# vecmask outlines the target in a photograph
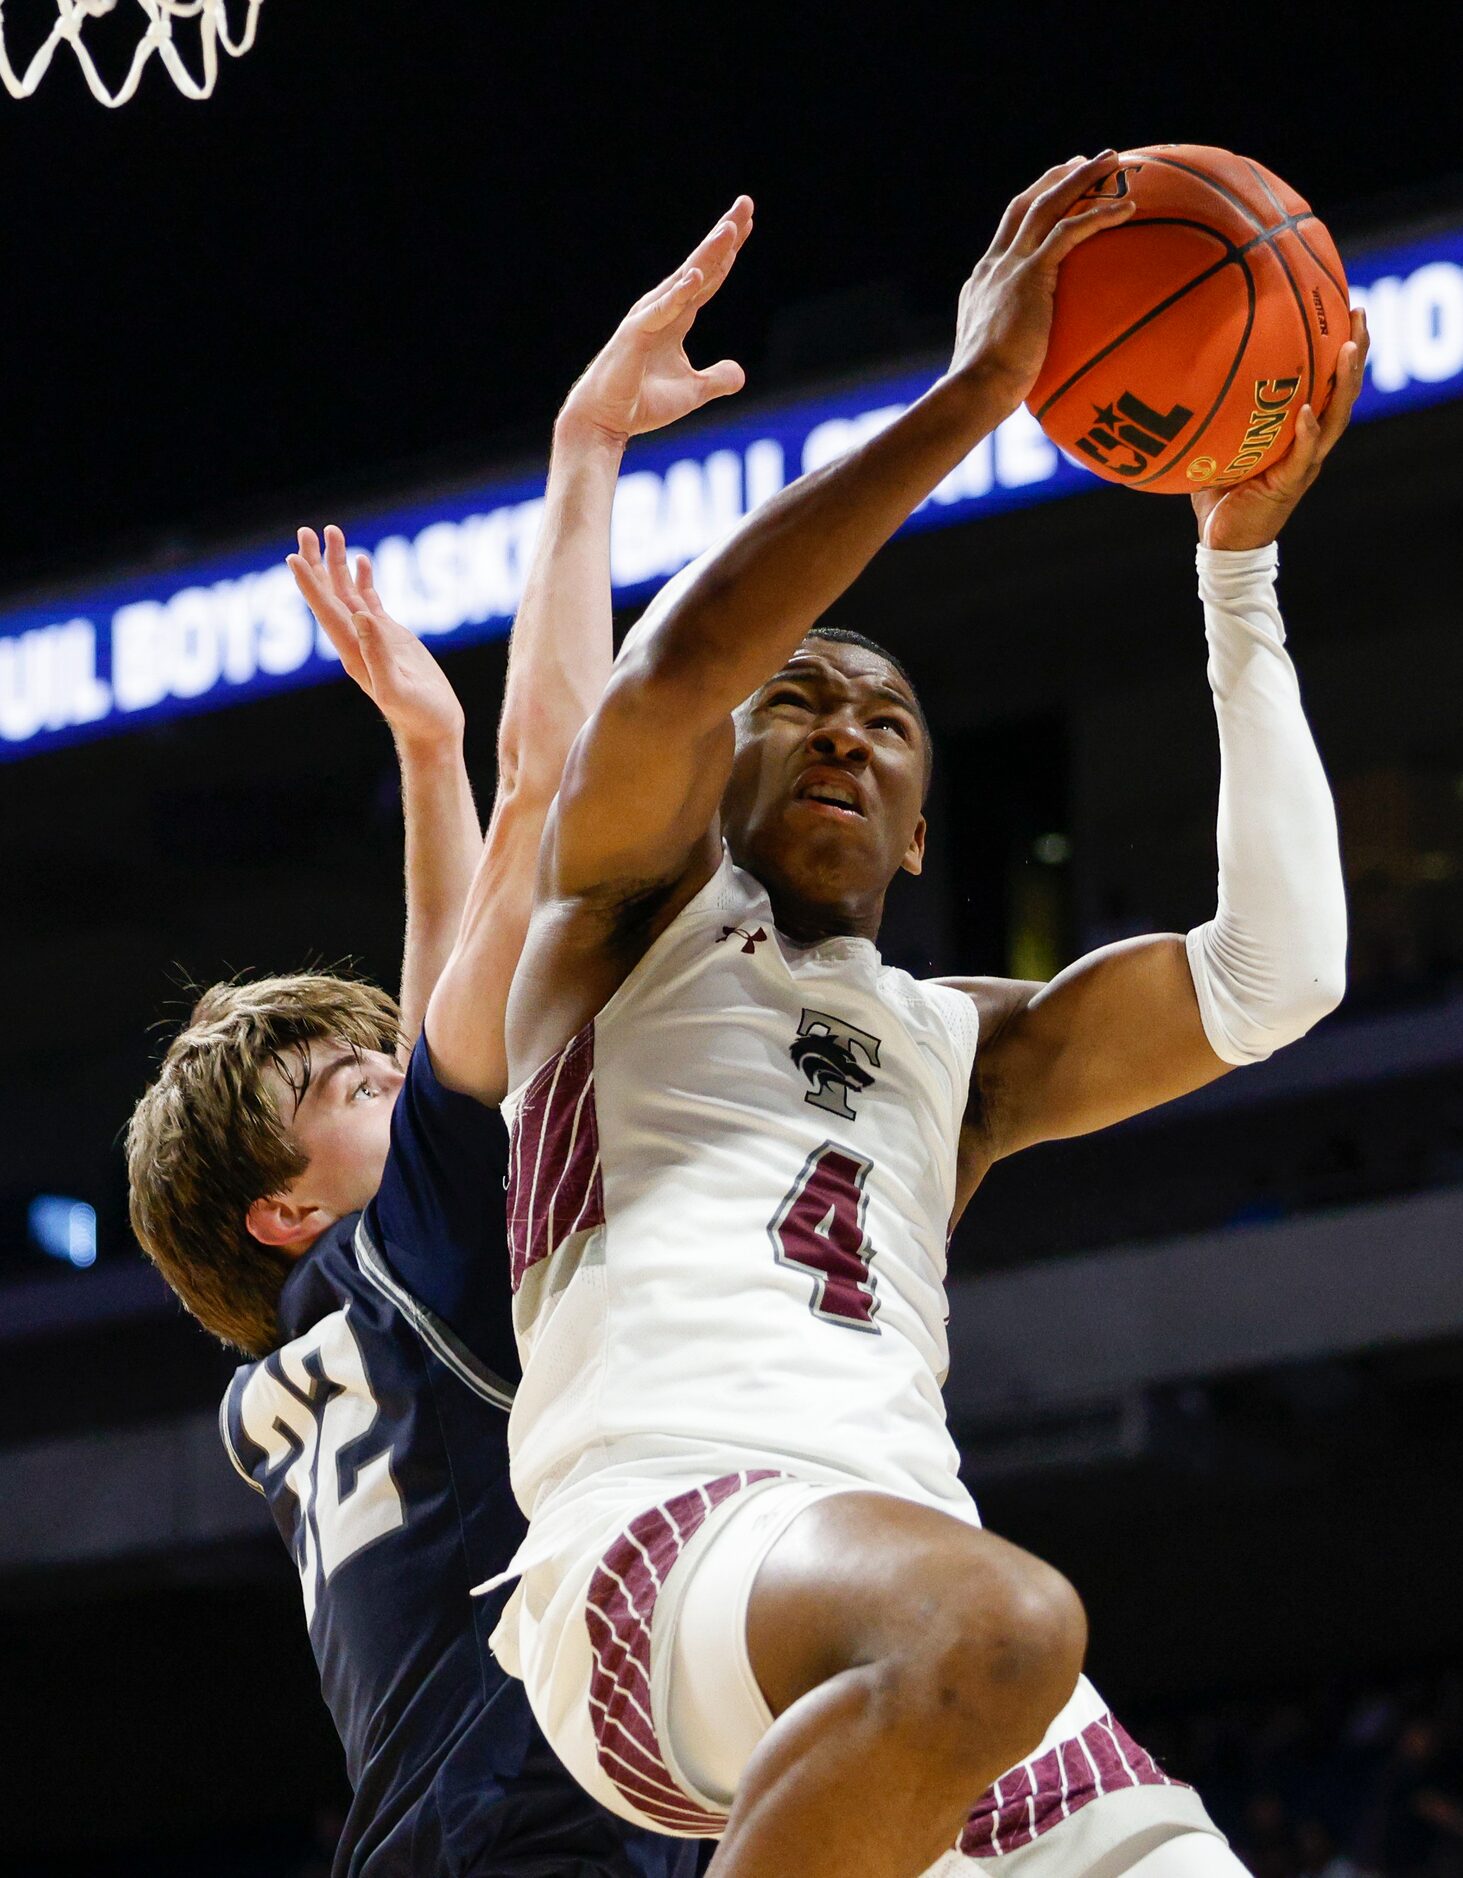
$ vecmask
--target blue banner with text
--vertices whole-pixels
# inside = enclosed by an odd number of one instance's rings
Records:
[[[65,599],[0,611],[0,760],[271,694],[338,675],[338,661],[298,596],[282,558],[292,541],[281,540],[100,585]],[[786,483],[839,455],[896,417],[933,379],[928,371],[869,378],[843,390],[749,410],[635,447],[620,479],[613,519],[611,563],[616,604],[641,601]],[[506,633],[517,608],[542,508],[542,479],[492,480],[475,489],[341,519],[352,546],[370,548],[386,607],[415,631],[443,649]],[[1347,256],[1354,303],[1366,307],[1373,345],[1358,420],[1463,395],[1463,230],[1462,226],[1430,238]],[[941,526],[1097,486],[1089,474],[1062,456],[1023,409],[979,445],[908,521],[910,531]]]

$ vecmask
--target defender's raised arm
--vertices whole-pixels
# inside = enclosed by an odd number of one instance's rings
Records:
[[[612,505],[623,452],[630,438],[664,427],[742,386],[743,373],[731,360],[699,372],[689,365],[682,343],[698,312],[722,285],[752,226],[752,203],[742,196],[675,273],[640,299],[570,393],[556,423],[543,522],[513,636],[498,747],[500,785],[455,948],[432,997],[427,1031],[440,1077],[453,1088],[496,1103],[507,1089],[503,1013],[529,921],[542,832],[571,746],[600,697],[610,672],[613,641],[609,552]]]
[[[426,645],[388,614],[375,589],[370,558],[362,552],[352,568],[341,529],[329,525],[324,532],[324,555],[313,529],[299,530],[298,551],[286,558],[299,590],[338,653],[349,676],[378,707],[392,732],[400,767],[405,838],[406,933],[399,1000],[404,1044],[409,1050],[420,1033],[430,995],[454,942],[483,838],[463,755],[464,715],[453,688]]]

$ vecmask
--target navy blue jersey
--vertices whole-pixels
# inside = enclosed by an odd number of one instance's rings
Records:
[[[702,1862],[697,1845],[640,1834],[593,1804],[558,1765],[533,1721],[522,1686],[500,1670],[487,1645],[506,1593],[472,1599],[469,1588],[505,1569],[525,1530],[509,1485],[505,1411],[512,1399],[513,1366],[503,1189],[508,1140],[497,1112],[441,1087],[419,1042],[393,1115],[390,1153],[379,1192],[364,1214],[338,1221],[295,1266],[281,1293],[282,1348],[237,1372],[223,1400],[220,1425],[234,1465],[264,1496],[298,1568],[322,1690],[344,1747],[354,1797],[337,1855],[336,1878],[508,1878],[690,1878]]]

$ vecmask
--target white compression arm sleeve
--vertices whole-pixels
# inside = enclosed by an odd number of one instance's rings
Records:
[[[1218,826],[1218,910],[1213,920],[1187,934],[1187,950],[1206,1036],[1217,1055],[1232,1065],[1256,1062],[1300,1037],[1341,1001],[1345,983],[1346,911],[1335,815],[1330,790],[1304,714],[1273,585],[1278,555],[1274,546],[1242,553],[1198,548],[1198,567],[1221,756]]]

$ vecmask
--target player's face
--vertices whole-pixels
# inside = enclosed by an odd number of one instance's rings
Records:
[[[309,1074],[305,1092],[291,1116],[294,1094],[285,1087],[280,1108],[309,1163],[290,1189],[288,1198],[336,1219],[365,1206],[380,1186],[388,1150],[391,1115],[405,1077],[393,1058],[379,1052],[357,1049],[338,1042],[315,1042],[309,1046]]]
[[[802,645],[779,674],[750,698],[736,713],[737,744],[732,773],[722,807],[724,829],[734,857],[775,892],[780,889],[811,905],[852,907],[879,901],[898,870],[920,871],[925,827],[921,808],[927,761],[925,732],[908,683],[880,655],[862,647],[812,638]]]

